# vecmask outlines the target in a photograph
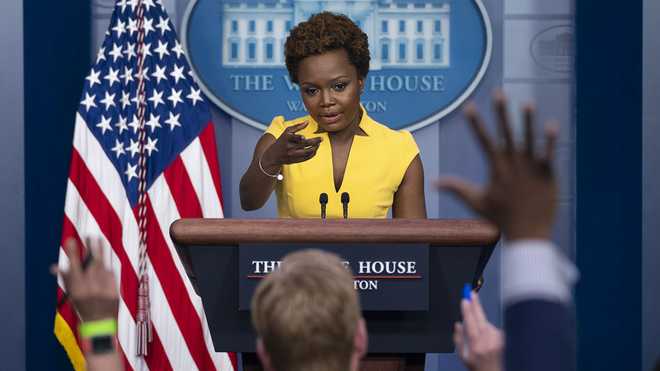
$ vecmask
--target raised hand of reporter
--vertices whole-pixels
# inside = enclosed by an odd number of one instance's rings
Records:
[[[79,331],[82,349],[85,355],[85,366],[88,371],[120,371],[124,369],[116,347],[117,315],[119,296],[113,273],[105,267],[101,250],[101,241],[88,239],[86,243],[90,260],[87,267],[80,260],[78,247],[74,239],[70,239],[65,242],[64,248],[69,260],[69,269],[65,271],[60,269],[55,265],[51,267],[51,273],[61,275],[66,292],[81,320]]]
[[[322,140],[320,137],[312,138],[308,139],[296,133],[308,126],[308,122],[303,123],[291,126],[285,129],[281,136],[265,150],[261,158],[261,164],[265,170],[271,173],[277,172],[282,165],[303,162],[312,158],[316,153]]]
[[[80,261],[77,243],[72,238],[65,242],[65,251],[69,260],[69,269],[65,271],[60,269],[56,266],[51,266],[51,271],[55,274],[60,274],[69,299],[78,313],[82,321],[86,322],[112,318],[116,318],[119,300],[119,294],[113,272],[105,268],[101,251],[101,245],[99,241],[87,240],[88,254],[92,254],[92,259],[86,270]]]
[[[472,291],[470,301],[464,299],[461,301],[462,323],[458,322],[455,323],[453,338],[457,354],[470,371],[501,371],[503,367],[504,335],[502,331],[489,322],[481,305],[478,294]]]
[[[449,177],[440,180],[439,186],[451,192],[461,199],[477,212],[497,225],[508,239],[549,239],[556,211],[557,186],[552,167],[555,144],[558,130],[556,124],[547,124],[545,133],[546,143],[542,153],[537,153],[534,141],[534,108],[528,105],[523,110],[524,132],[524,144],[518,147],[514,142],[507,109],[506,99],[502,93],[497,93],[494,98],[494,107],[497,117],[499,133],[502,139],[502,144],[496,144],[487,133],[483,121],[474,104],[468,104],[465,110],[466,117],[485,154],[490,167],[490,178],[488,184],[482,189],[461,179]]]

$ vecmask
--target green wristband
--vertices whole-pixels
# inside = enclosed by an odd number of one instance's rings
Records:
[[[115,335],[117,332],[117,321],[114,319],[105,319],[96,321],[84,322],[79,325],[79,333],[81,337],[86,338],[90,338],[100,336],[106,336]]]

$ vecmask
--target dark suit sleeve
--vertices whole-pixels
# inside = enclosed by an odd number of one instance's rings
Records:
[[[573,309],[559,302],[537,299],[531,299],[518,302],[506,307],[505,312],[506,356],[506,371],[576,371],[576,352],[575,323]]]

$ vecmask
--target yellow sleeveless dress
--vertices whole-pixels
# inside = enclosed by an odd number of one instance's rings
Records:
[[[335,191],[331,146],[327,133],[317,133],[318,125],[310,115],[288,121],[284,120],[283,116],[276,116],[266,131],[277,139],[287,127],[307,121],[309,125],[298,133],[308,138],[319,137],[323,139],[315,156],[309,160],[300,163],[284,165],[282,169],[283,180],[277,183],[276,190],[279,218],[320,218],[319,194],[328,193],[327,218],[343,218],[343,210],[340,197],[344,191],[350,194],[349,218],[386,218],[393,201],[393,197],[399,186],[410,163],[419,152],[417,145],[409,132],[393,130],[373,120],[364,111],[359,126],[368,136],[355,135],[350,151],[340,191]]]

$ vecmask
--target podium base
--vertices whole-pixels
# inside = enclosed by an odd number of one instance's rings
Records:
[[[425,353],[419,353],[400,354],[394,353],[379,353],[377,354],[368,354],[361,362],[360,367],[360,371],[424,371],[425,367]],[[257,357],[256,353],[242,353],[243,371],[264,371]]]

